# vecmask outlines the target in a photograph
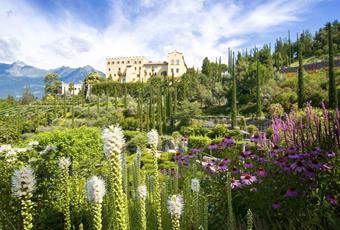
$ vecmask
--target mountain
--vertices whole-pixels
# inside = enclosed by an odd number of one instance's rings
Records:
[[[42,97],[44,92],[44,76],[48,73],[57,73],[60,80],[66,83],[74,82],[75,83],[81,83],[88,74],[92,72],[97,71],[92,67],[88,65],[83,67],[76,68],[72,68],[64,66],[58,68],[52,69],[47,70],[28,65],[21,61],[17,61],[11,64],[0,63],[0,98],[4,98],[10,95],[17,97],[21,96],[25,86],[29,86],[36,97]],[[105,73],[98,71],[103,77]]]

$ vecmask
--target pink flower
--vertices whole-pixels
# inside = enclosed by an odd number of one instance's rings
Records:
[[[298,195],[298,193],[296,189],[291,187],[290,189],[289,187],[286,193],[286,196],[289,197],[297,197]]]
[[[295,162],[290,166],[292,170],[298,172],[302,172],[306,170],[304,165],[302,161],[298,160],[300,161]]]
[[[257,176],[262,177],[268,176],[267,175],[267,173],[265,169],[261,168],[259,168],[257,172]]]
[[[231,181],[231,188],[233,189],[241,187],[241,184],[239,180],[233,179]]]
[[[256,176],[254,176],[250,174],[244,173],[246,174],[241,174],[243,175],[239,178],[241,178],[241,182],[244,184],[249,185],[256,181]]]
[[[277,209],[281,208],[281,203],[278,201],[276,201],[272,203],[272,207],[273,209]]]
[[[335,196],[332,195],[328,195],[327,194],[326,199],[331,205],[336,206],[338,205],[338,202]]]

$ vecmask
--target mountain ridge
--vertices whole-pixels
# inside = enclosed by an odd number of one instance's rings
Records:
[[[0,63],[0,98],[8,97],[6,96],[10,95],[19,98],[22,94],[24,87],[29,86],[36,97],[42,97],[44,92],[44,76],[49,73],[55,73],[59,75],[59,80],[66,83],[74,82],[75,83],[81,83],[88,74],[92,72],[97,71],[101,76],[105,76],[102,72],[97,70],[90,65],[86,65],[82,67],[73,68],[68,66],[63,66],[51,69],[43,69],[29,65],[19,60],[9,64],[5,63]]]

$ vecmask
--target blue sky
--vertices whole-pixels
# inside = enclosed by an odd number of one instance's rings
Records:
[[[9,63],[18,60],[43,68],[54,68],[62,65],[76,67],[89,64],[100,70],[104,70],[105,58],[115,56],[124,56],[143,55],[152,60],[164,60],[168,51],[176,49],[184,53],[187,64],[191,66],[200,67],[202,59],[206,56],[212,59],[220,56],[225,60],[227,47],[238,50],[260,46],[266,43],[274,44],[276,37],[286,37],[289,29],[295,40],[296,33],[308,29],[313,33],[327,22],[339,19],[340,1],[336,0],[191,0],[78,0],[1,0],[0,5],[0,61]]]

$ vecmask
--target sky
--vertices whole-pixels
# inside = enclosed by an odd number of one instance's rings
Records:
[[[153,61],[166,60],[167,53],[174,50],[183,52],[188,66],[200,67],[204,56],[214,60],[221,55],[222,61],[226,61],[228,47],[237,50],[248,49],[268,43],[274,45],[275,39],[280,37],[285,38],[290,29],[293,39],[299,31],[308,30],[313,33],[327,22],[339,19],[340,0],[165,0],[15,0],[0,0],[0,63],[10,63],[19,60],[27,64],[46,69],[55,68],[61,66],[77,67],[90,65],[101,71],[105,69],[105,58],[120,56],[144,56]]]

